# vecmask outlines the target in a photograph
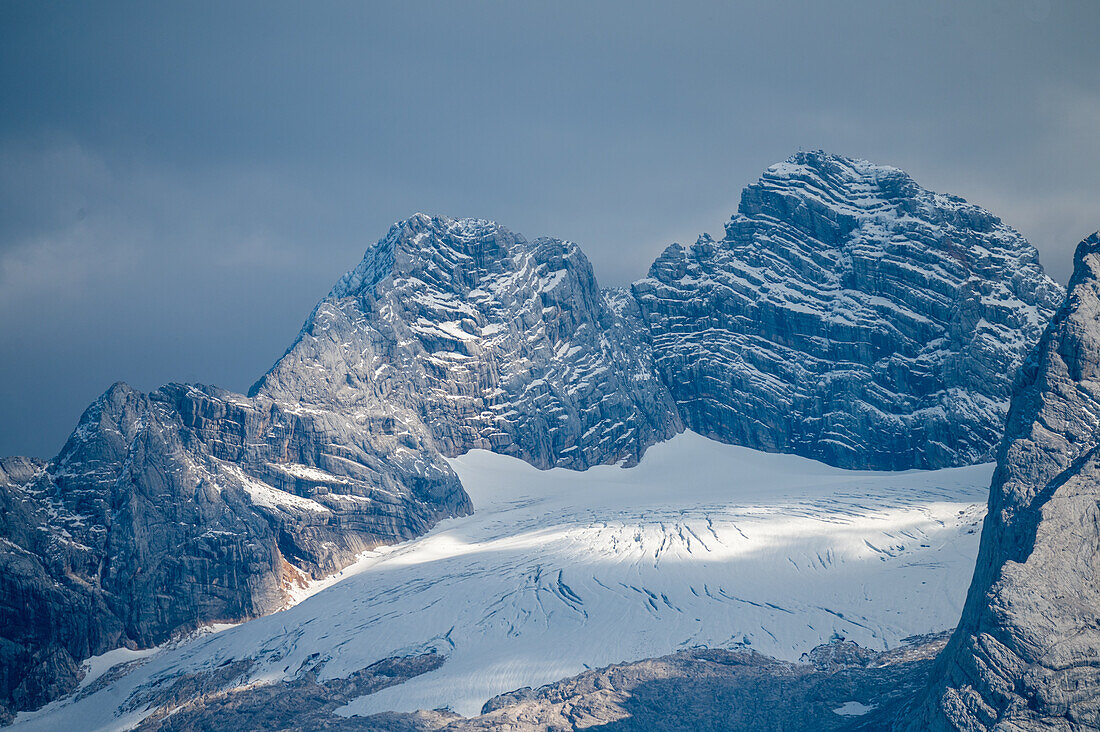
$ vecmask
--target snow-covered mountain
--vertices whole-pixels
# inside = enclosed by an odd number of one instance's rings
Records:
[[[116,384],[89,408],[62,451],[50,462],[9,459],[0,468],[0,711],[34,708],[76,688],[82,660],[119,646],[147,647],[202,624],[242,621],[284,606],[300,586],[346,567],[364,550],[411,539],[445,519],[468,515],[472,505],[448,459],[485,449],[544,469],[636,465],[651,448],[688,428],[722,440],[769,451],[792,452],[850,468],[904,468],[970,464],[984,459],[1000,433],[1012,375],[1052,312],[1061,289],[1042,272],[1032,247],[993,216],[960,200],[924,191],[898,170],[819,153],[797,155],[748,188],[722,242],[703,238],[693,248],[671,247],[630,290],[602,290],[577,245],[554,239],[528,240],[492,222],[417,215],[394,226],[313,310],[294,344],[245,396],[206,386],[169,385],[146,395]],[[686,492],[681,510],[696,509]]]
[[[286,402],[314,404],[346,414],[392,414],[405,428],[426,434],[437,450],[452,456],[477,448],[517,456],[539,467],[561,466],[579,469],[610,462],[636,463],[647,447],[682,430],[675,406],[653,367],[647,336],[632,299],[620,291],[600,291],[587,258],[574,243],[544,238],[530,242],[495,223],[474,219],[455,220],[417,215],[394,226],[314,309],[294,346],[250,392]]]
[[[924,190],[901,170],[811,151],[769,168],[757,183],[747,187],[721,241],[702,236],[691,248],[673,244],[633,288],[653,339],[656,361],[689,429],[737,444],[803,455],[845,467],[882,469],[933,468],[991,460],[1007,411],[1014,375],[1062,298],[1062,289],[1043,273],[1035,250],[1022,236],[989,213],[958,198]]]

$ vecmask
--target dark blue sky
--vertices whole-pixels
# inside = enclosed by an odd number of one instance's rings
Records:
[[[666,244],[717,231],[734,210],[742,187],[799,148],[819,148],[904,167],[923,185],[982,203],[1033,240],[1054,276],[1065,280],[1073,245],[1100,225],[1100,8],[1096,0],[976,0],[972,2],[635,2],[243,3],[48,3],[8,1],[0,5],[0,452],[54,455],[88,403],[116,379],[148,390],[168,381],[200,381],[243,390],[284,351],[311,307],[392,223],[417,211],[493,218],[522,233],[574,239],[587,251],[603,284],[623,284],[641,275]]]

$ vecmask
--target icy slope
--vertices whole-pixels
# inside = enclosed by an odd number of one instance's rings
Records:
[[[464,714],[476,713],[490,696],[526,685],[541,685],[595,666],[665,654],[688,645],[745,645],[788,660],[837,634],[875,648],[889,647],[908,635],[948,628],[958,615],[973,565],[991,465],[923,472],[879,473],[845,471],[795,456],[762,453],[686,433],[650,449],[638,467],[596,466],[582,473],[561,469],[540,471],[514,458],[477,450],[451,461],[475,503],[475,515],[443,522],[421,539],[372,553],[344,571],[344,578],[293,608],[159,654],[147,664],[87,698],[22,719],[28,729],[58,728],[79,722],[81,727],[110,728],[137,721],[142,709],[114,716],[133,692],[166,687],[181,674],[218,668],[238,659],[256,659],[247,680],[276,683],[291,678],[314,653],[325,659],[321,676],[338,679],[383,658],[435,650],[447,658],[440,669],[348,704],[344,714],[449,706]]]

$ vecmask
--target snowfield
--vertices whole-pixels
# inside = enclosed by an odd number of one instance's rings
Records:
[[[258,659],[251,682],[276,682],[293,674],[312,653],[329,659],[322,669],[326,678],[341,678],[382,658],[434,651],[447,657],[440,669],[354,701],[338,711],[347,715],[446,707],[471,716],[493,695],[525,686],[536,686],[607,664],[663,655],[688,646],[745,646],[790,661],[817,645],[839,636],[879,650],[897,645],[906,636],[951,628],[957,620],[974,565],[992,465],[896,473],[847,471],[795,456],[762,453],[686,433],[650,449],[638,467],[596,466],[582,473],[559,468],[542,472],[516,459],[478,450],[450,461],[476,506],[474,516],[444,521],[423,538],[370,553],[295,607],[153,654],[145,664],[80,701],[61,700],[39,712],[19,715],[17,727],[28,729],[111,729],[135,725],[143,711],[117,712],[135,689],[178,674],[214,668],[233,659]]]

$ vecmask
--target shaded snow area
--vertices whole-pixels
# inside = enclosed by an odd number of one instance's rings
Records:
[[[134,690],[245,658],[256,661],[242,682],[265,683],[291,679],[313,653],[324,659],[322,678],[340,678],[387,657],[436,652],[447,658],[440,668],[347,704],[338,713],[349,715],[446,707],[470,716],[491,696],[520,687],[542,685],[593,667],[666,654],[690,646],[748,647],[788,661],[832,638],[843,637],[875,649],[894,647],[906,636],[949,628],[957,621],[974,563],[992,465],[895,473],[847,471],[795,456],[762,453],[686,433],[650,449],[638,467],[597,466],[585,471],[539,470],[513,458],[477,450],[450,461],[474,502],[474,516],[444,521],[422,538],[366,555],[337,581],[292,608],[156,654],[146,664],[78,702],[57,704],[46,714],[20,716],[27,729],[109,728],[135,724],[142,710],[115,715]]]
[[[833,710],[834,713],[843,716],[864,716],[876,707],[863,704],[857,701],[850,701]]]

